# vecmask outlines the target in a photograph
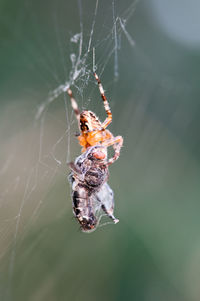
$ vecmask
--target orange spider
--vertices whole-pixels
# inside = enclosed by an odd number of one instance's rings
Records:
[[[115,152],[113,157],[109,159],[107,164],[109,165],[118,159],[120,154],[120,150],[123,144],[123,137],[119,136],[114,137],[110,131],[106,129],[108,125],[112,122],[112,114],[110,109],[109,104],[104,93],[103,87],[96,73],[94,73],[95,78],[98,84],[100,93],[104,103],[104,107],[107,114],[107,117],[103,123],[100,122],[98,118],[93,112],[84,110],[80,113],[77,103],[73,96],[71,89],[67,90],[69,96],[71,100],[71,104],[77,119],[81,133],[78,137],[79,143],[82,147],[82,152],[84,152],[87,148],[92,146],[101,145],[105,147],[113,146]],[[105,156],[104,152],[96,152],[96,158],[100,159],[104,159],[103,156]]]

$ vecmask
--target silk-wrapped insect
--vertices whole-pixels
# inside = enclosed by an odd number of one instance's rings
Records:
[[[69,176],[69,180],[72,186],[72,200],[73,210],[74,214],[81,226],[81,231],[87,232],[95,230],[98,225],[100,218],[98,214],[101,209],[116,223],[120,220],[115,218],[113,214],[114,208],[114,196],[112,190],[107,183],[108,178],[109,174],[107,160],[107,148],[99,145],[97,146],[89,147],[85,152],[76,159],[74,163],[72,161],[69,165],[71,169],[71,172]]]

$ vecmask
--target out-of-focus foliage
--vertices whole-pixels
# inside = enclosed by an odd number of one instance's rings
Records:
[[[134,12],[126,24],[126,29],[135,42],[134,48],[117,26],[118,49],[118,64],[114,58],[115,38],[112,34],[105,44],[105,34],[113,25],[113,1],[100,1],[95,21],[93,41],[96,46],[96,59],[106,93],[110,101],[113,114],[113,124],[109,127],[113,133],[124,137],[124,146],[119,160],[111,166],[109,183],[115,193],[116,206],[115,211],[121,223],[102,227],[89,235],[80,232],[76,221],[72,216],[69,184],[67,180],[68,168],[66,161],[74,159],[80,152],[74,134],[77,129],[67,98],[63,95],[50,104],[39,120],[35,119],[38,108],[48,97],[49,92],[65,82],[68,78],[71,67],[69,56],[75,51],[69,37],[80,31],[80,19],[83,25],[84,41],[89,37],[96,4],[92,0],[82,1],[35,1],[23,0],[14,2],[3,0],[0,5],[1,24],[0,89],[0,143],[1,147],[0,172],[0,300],[16,300],[88,300],[199,301],[200,247],[200,184],[199,98],[200,58],[198,43],[194,47],[169,34],[162,23],[161,11],[156,8],[156,1],[139,1]],[[82,92],[73,87],[80,106],[93,110],[103,119],[105,115],[95,82],[90,75],[89,85],[80,81]],[[115,1],[115,19],[132,6],[131,1]],[[181,11],[171,3],[167,18],[169,23],[178,18]],[[181,12],[191,19],[196,3],[193,8]],[[107,47],[114,52],[107,65]],[[118,82],[115,78],[114,71],[117,65],[119,74]],[[88,46],[83,42],[84,52]],[[86,70],[92,69],[92,64]]]

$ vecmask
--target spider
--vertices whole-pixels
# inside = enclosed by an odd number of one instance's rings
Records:
[[[71,169],[71,172],[69,176],[69,180],[72,185],[72,194],[73,210],[74,214],[81,226],[82,232],[89,232],[95,229],[99,223],[99,219],[97,218],[97,214],[101,208],[116,224],[119,220],[115,218],[113,214],[114,208],[114,199],[112,190],[106,182],[108,178],[109,174],[107,163],[107,149],[99,145],[99,146],[88,147],[86,151],[76,159],[74,163],[72,161],[69,165]]]
[[[113,146],[114,152],[114,156],[108,160],[107,165],[111,164],[118,159],[120,154],[120,150],[123,144],[123,137],[119,136],[114,137],[112,133],[107,129],[108,125],[112,122],[112,114],[109,105],[108,101],[104,93],[104,90],[100,80],[96,73],[94,73],[95,78],[98,84],[99,89],[104,105],[105,110],[107,114],[107,117],[104,122],[101,123],[96,115],[91,111],[83,110],[85,111],[80,112],[76,101],[73,96],[71,89],[68,89],[67,92],[71,100],[71,104],[75,114],[78,121],[79,129],[81,133],[78,137],[79,143],[82,147],[82,152],[84,152],[88,147],[97,145],[101,145],[105,147]]]

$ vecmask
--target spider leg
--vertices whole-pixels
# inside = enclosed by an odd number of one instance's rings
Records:
[[[113,148],[115,152],[113,157],[109,159],[107,165],[111,165],[113,163],[118,159],[120,154],[120,150],[123,144],[123,140],[122,136],[115,136],[117,137],[113,137],[110,139],[106,140],[102,142],[102,145],[106,147],[113,146]]]
[[[97,74],[95,72],[94,74],[95,78],[97,81],[100,93],[104,103],[104,107],[107,114],[107,118],[105,120],[102,124],[102,128],[105,129],[112,121],[112,115],[110,107],[107,99],[104,93],[104,90],[101,82]]]
[[[71,105],[76,117],[78,121],[78,125],[79,124],[80,118],[80,111],[78,107],[78,105],[74,97],[73,98],[73,94],[70,88],[69,90],[68,88],[67,92],[69,96],[71,101]]]

